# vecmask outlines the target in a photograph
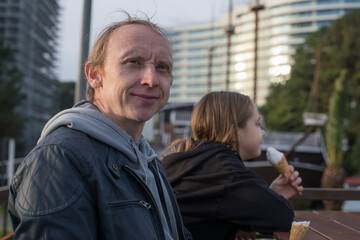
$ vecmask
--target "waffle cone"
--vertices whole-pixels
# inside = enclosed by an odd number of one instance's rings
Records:
[[[277,171],[282,174],[286,174],[285,173],[289,176],[293,175],[292,174],[290,171],[288,163],[285,157],[286,156],[282,156],[282,159],[274,166]]]
[[[306,226],[301,223],[299,224],[293,224],[296,222],[293,222],[290,232],[290,236],[289,240],[302,240],[304,237],[309,227],[310,223],[308,221]]]

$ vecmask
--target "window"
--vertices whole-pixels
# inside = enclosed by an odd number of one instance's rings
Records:
[[[188,33],[192,36],[197,36],[205,33],[209,30],[205,29],[207,30],[199,30],[191,31]]]
[[[321,5],[334,4],[339,4],[340,2],[340,0],[317,0],[317,5]]]
[[[340,14],[340,10],[339,9],[336,9],[332,10],[321,10],[317,11],[317,15],[319,16],[328,15],[338,15]]]
[[[188,42],[193,43],[200,43],[205,41],[202,39],[192,39]]]
[[[189,52],[194,53],[198,53],[203,51],[205,49],[201,48],[193,48],[189,49]]]
[[[345,14],[349,14],[348,13],[356,11],[358,9],[346,9],[344,10]]]
[[[332,21],[318,21],[317,24],[318,27],[329,26],[332,24]]]
[[[304,23],[300,23],[292,24],[292,27],[296,28],[311,27],[312,26],[312,22],[302,22]]]
[[[292,37],[295,38],[302,38],[300,39],[305,38],[309,35],[309,34],[310,33],[302,33],[298,34],[293,34]]]
[[[313,15],[312,14],[312,12],[300,12],[298,13],[294,13],[293,12],[292,17],[297,17],[295,18],[300,17],[305,17]]]
[[[312,3],[312,1],[305,1],[301,2],[298,2],[290,4],[294,7],[301,7],[310,6]]]

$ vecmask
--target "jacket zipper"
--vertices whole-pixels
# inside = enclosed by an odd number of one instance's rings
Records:
[[[183,223],[181,215],[181,212],[177,203],[176,198],[174,200],[174,196],[172,192],[171,193],[172,189],[169,189],[169,187],[166,183],[166,188],[168,192],[170,199],[171,197],[171,202],[174,207],[175,204],[177,212],[178,213],[175,213],[177,217],[176,218],[175,220],[178,222],[179,221],[181,225],[180,228],[180,229],[182,233],[183,239],[186,240],[185,232]],[[158,171],[159,175],[159,177],[163,177],[163,176],[160,171]],[[165,178],[164,182],[168,182],[167,181]],[[150,168],[152,168],[154,167],[150,165]],[[154,168],[153,171],[156,171]],[[157,162],[154,163],[157,164]],[[180,217],[179,215],[180,213]]]
[[[147,208],[145,209],[149,209],[151,208],[151,204],[143,200],[139,200],[141,201],[130,201],[122,203],[108,203],[107,206],[112,207],[121,207],[131,205],[137,204],[142,206],[143,207]]]
[[[127,172],[134,176],[142,186],[143,186],[147,193],[153,203],[156,203],[155,199],[154,199],[152,194],[150,190],[142,178],[127,165],[124,165],[124,169],[128,171]],[[162,223],[161,221],[159,212],[158,207],[156,204],[152,204],[154,205],[154,208],[157,214],[158,221],[160,225],[160,229],[163,229]],[[150,207],[146,209],[149,209],[151,208],[151,204],[144,201],[141,201],[144,207],[146,206]],[[157,231],[159,235],[163,235],[165,240],[165,238],[164,233],[159,234],[159,229],[156,228],[156,233]]]

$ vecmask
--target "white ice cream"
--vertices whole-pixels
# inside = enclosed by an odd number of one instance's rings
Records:
[[[266,155],[269,162],[273,165],[277,165],[278,162],[282,159],[283,155],[283,153],[279,151],[272,147],[268,147],[267,150]]]
[[[311,221],[303,221],[295,222],[295,221],[291,224],[296,225],[303,225],[304,227],[308,227],[310,222]]]

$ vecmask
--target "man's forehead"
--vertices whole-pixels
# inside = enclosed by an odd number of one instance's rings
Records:
[[[114,31],[110,37],[108,46],[108,50],[113,47],[121,47],[124,51],[128,51],[131,49],[126,49],[127,47],[132,48],[136,53],[136,50],[145,49],[151,50],[149,47],[159,46],[162,52],[167,55],[172,59],[172,52],[169,43],[165,37],[148,26],[139,24],[130,24],[132,25],[127,25],[120,27]]]
[[[167,44],[163,46],[169,46],[170,48],[169,43],[165,37],[160,33],[156,31],[149,26],[148,26],[141,24],[128,24],[130,25],[125,25],[118,28],[114,30],[110,37],[110,39],[114,38],[127,40],[125,39],[135,39],[137,38],[144,41],[145,42],[149,41],[149,37],[153,37],[158,38],[158,40],[161,39],[162,43],[160,44]]]

